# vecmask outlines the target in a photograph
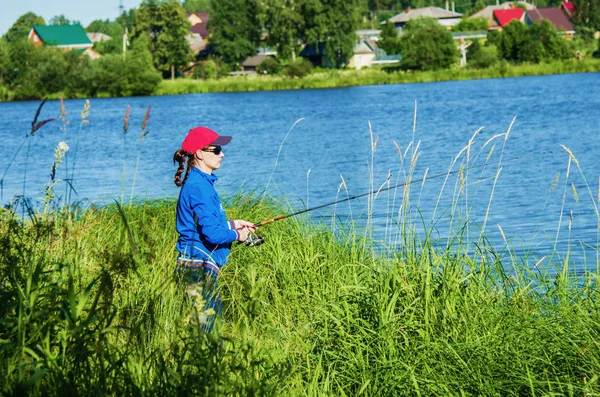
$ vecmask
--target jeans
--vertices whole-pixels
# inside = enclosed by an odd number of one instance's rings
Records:
[[[186,292],[187,299],[189,299],[195,315],[198,321],[201,331],[205,333],[209,333],[213,330],[216,318],[222,315],[222,302],[218,284],[218,272],[209,267],[203,266],[184,266],[178,265],[178,271],[184,275],[184,281],[187,281]]]

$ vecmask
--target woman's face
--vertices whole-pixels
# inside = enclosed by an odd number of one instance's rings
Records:
[[[204,149],[198,151],[197,155],[199,159],[199,166],[202,171],[209,173],[211,173],[215,170],[220,168],[222,158],[225,156],[220,146],[211,145]]]

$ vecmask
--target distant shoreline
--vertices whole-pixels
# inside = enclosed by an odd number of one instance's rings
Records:
[[[433,71],[386,71],[382,69],[342,70],[333,69],[325,71],[313,73],[303,78],[291,78],[280,76],[233,76],[220,79],[202,80],[185,79],[163,80],[154,91],[152,96],[174,95],[202,93],[248,92],[304,89],[337,88],[356,86],[388,84],[402,84],[498,78],[552,75],[560,74],[600,72],[600,59],[588,59],[580,61],[574,60],[559,61],[548,63],[512,65],[505,62],[499,62],[490,68],[478,69],[457,68]],[[15,93],[10,91],[6,87],[0,86],[0,93],[5,92],[0,97],[11,98],[6,102],[24,100],[34,100],[43,98],[15,98]],[[65,98],[73,99],[90,98],[82,95],[70,96],[64,95]],[[60,99],[60,92],[46,97],[46,99]],[[108,94],[99,93],[96,98],[110,98]]]

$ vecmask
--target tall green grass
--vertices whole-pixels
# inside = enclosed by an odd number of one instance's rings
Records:
[[[135,394],[272,395],[591,395],[600,392],[597,382],[600,365],[597,273],[576,278],[567,271],[553,276],[535,274],[527,263],[508,263],[490,248],[475,255],[464,254],[459,241],[441,251],[413,236],[413,249],[400,250],[393,256],[374,254],[362,233],[332,234],[327,227],[316,227],[294,220],[276,223],[262,230],[268,243],[252,249],[237,245],[220,278],[225,308],[218,335],[205,336],[199,332],[174,271],[174,201],[153,201],[125,207],[90,208],[73,219],[46,217],[22,221],[10,209],[1,211],[0,248],[2,310],[0,323],[1,389],[6,394]],[[282,210],[268,201],[236,196],[227,203],[230,216],[264,220]]]

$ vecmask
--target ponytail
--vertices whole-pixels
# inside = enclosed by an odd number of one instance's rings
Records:
[[[187,179],[191,167],[195,165],[195,158],[193,153],[188,153],[181,149],[178,149],[174,154],[173,159],[174,163],[178,163],[178,168],[175,174],[174,179],[175,184],[180,187],[184,185]],[[181,176],[185,168],[186,172],[183,181],[181,180]],[[187,160],[187,166],[185,165]]]

